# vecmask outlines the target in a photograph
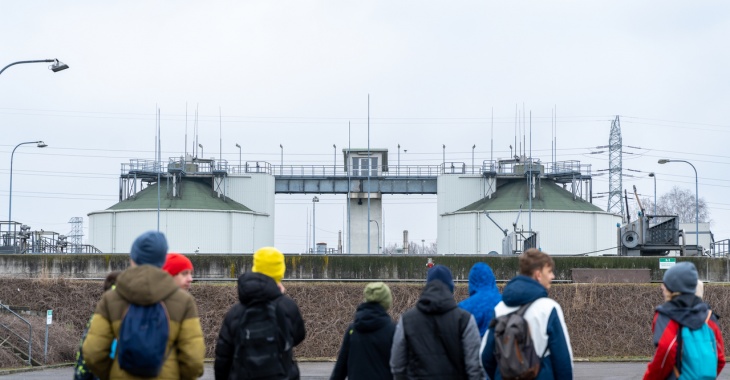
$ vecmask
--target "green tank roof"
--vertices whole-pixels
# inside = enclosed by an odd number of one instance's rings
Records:
[[[170,198],[166,196],[167,192],[167,187],[164,182],[162,183],[160,205],[160,209],[188,209],[211,210],[240,211],[252,211],[249,208],[231,199],[224,200],[215,196],[210,180],[184,179],[181,183],[181,196],[176,198]],[[154,184],[137,193],[135,197],[120,202],[108,208],[108,210],[153,209],[157,209],[158,205],[158,198],[157,185]]]
[[[529,205],[528,190],[526,180],[508,180],[503,183],[498,183],[496,192],[489,198],[484,198],[469,205],[456,212],[483,211],[518,210],[521,204],[523,209],[527,209]],[[551,180],[542,179],[538,183],[539,188],[536,197],[532,201],[532,210],[579,211],[603,211],[602,209],[580,198],[573,199],[572,193],[566,190]]]

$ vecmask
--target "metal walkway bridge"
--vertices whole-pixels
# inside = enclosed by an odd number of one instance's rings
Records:
[[[486,160],[479,166],[468,165],[463,162],[445,162],[439,165],[387,165],[348,171],[346,167],[335,165],[276,165],[263,161],[250,161],[231,166],[227,160],[199,159],[183,162],[181,157],[172,157],[166,164],[148,160],[135,160],[122,164],[121,178],[155,182],[160,174],[164,178],[177,175],[187,177],[212,177],[220,179],[233,175],[244,175],[252,173],[265,173],[275,176],[275,194],[305,194],[309,193],[326,194],[370,193],[393,194],[437,194],[437,176],[445,174],[509,178],[523,178],[528,172],[516,170],[520,165],[524,167],[527,163],[509,160],[496,161]],[[591,180],[591,165],[581,165],[579,161],[567,161],[542,163],[537,161],[533,163],[541,168],[545,176],[561,183]],[[136,189],[124,189],[124,193],[135,193]]]

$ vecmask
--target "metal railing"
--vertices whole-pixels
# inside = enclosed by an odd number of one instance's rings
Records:
[[[433,177],[443,174],[472,174],[481,175],[485,173],[495,173],[505,175],[524,175],[524,167],[529,167],[530,163],[527,159],[522,161],[510,160],[484,160],[481,165],[468,165],[463,162],[445,162],[438,165],[381,165],[368,168],[359,167],[355,169],[342,165],[323,164],[317,165],[278,165],[263,161],[249,161],[236,165],[229,164],[228,160],[200,159],[185,160],[181,157],[170,157],[166,163],[153,160],[139,159],[130,159],[130,163],[123,163],[121,168],[122,176],[137,175],[148,175],[160,173],[167,176],[167,172],[182,171],[188,174],[211,174],[223,172],[234,174],[257,173],[263,173],[279,176],[306,177],[347,177],[350,168],[349,177],[367,177],[370,170],[370,177]],[[552,162],[542,162],[533,159],[532,165],[536,167],[542,167],[545,175],[562,176],[579,174],[586,175],[591,175],[591,164],[582,164],[575,160]]]
[[[726,257],[730,256],[730,239],[724,239],[726,240],[721,240],[710,244],[710,252],[713,257]]]
[[[26,339],[11,329],[10,326],[0,323],[0,328],[9,333],[10,335],[6,340],[12,337],[15,337],[17,342],[21,342],[23,344],[27,343],[28,347],[28,353],[27,351],[28,361],[28,365],[31,366],[32,364],[32,325],[25,319],[13,311],[7,306],[0,302],[0,312],[8,312],[19,319],[23,322],[28,325],[29,332],[27,340]]]

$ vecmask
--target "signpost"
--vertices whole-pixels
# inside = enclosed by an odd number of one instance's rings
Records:
[[[672,267],[676,264],[676,258],[660,258],[659,261],[659,269],[668,269]]]
[[[47,361],[47,355],[48,335],[48,326],[52,324],[52,316],[53,318],[52,310],[47,310],[47,314],[46,325],[45,333],[44,354],[44,365]]]

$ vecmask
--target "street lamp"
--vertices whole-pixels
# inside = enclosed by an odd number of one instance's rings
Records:
[[[22,145],[31,144],[37,144],[37,148],[43,148],[48,146],[42,141],[32,141],[30,142],[24,142],[17,144],[14,148],[11,153],[10,173],[9,188],[9,200],[8,223],[8,230],[9,234],[8,237],[10,238],[12,231],[12,206],[13,172],[13,162],[15,150]]]
[[[445,144],[443,144],[442,162],[443,163],[444,173],[445,171]]]
[[[201,150],[201,156],[204,160],[205,157],[204,156],[204,149],[202,144],[200,142],[198,145]]]
[[[656,196],[656,176],[654,172],[650,172],[652,173],[649,173],[649,177],[652,177],[654,181],[654,216],[656,216],[657,197]]]
[[[474,172],[474,150],[476,146],[475,143],[472,148],[472,175]]]
[[[696,202],[695,206],[696,210],[696,244],[699,248],[699,233],[698,222],[699,218],[698,197],[698,177],[696,169],[693,164],[689,162],[684,160],[679,160],[661,159],[657,161],[660,164],[664,164],[670,162],[683,162],[689,164],[693,169],[695,173],[696,191],[695,197]]]
[[[422,250],[421,254],[425,254],[425,239],[422,239]]]
[[[284,145],[280,144],[281,153],[280,170],[281,173],[279,174],[283,174],[283,146]]]
[[[378,239],[377,248],[377,252],[379,255],[381,246],[380,245],[380,231],[379,224],[377,220],[372,220],[371,218],[370,222],[375,222],[377,227],[377,233]]]
[[[336,144],[333,144],[333,174],[336,174],[336,165],[337,157]]]
[[[242,165],[241,154],[242,149],[240,144],[236,143],[235,145],[239,150],[239,172],[241,172]]]
[[[316,233],[316,209],[315,207],[317,202],[319,202],[319,198],[315,195],[312,200],[313,204],[312,231],[313,249],[313,253],[315,254],[317,253],[316,248],[316,237],[315,239]]]
[[[42,62],[50,63],[52,62],[53,64],[49,66],[49,69],[55,72],[61,71],[69,68],[69,66],[62,62],[57,59],[47,59],[43,60],[36,60],[20,61],[14,62],[6,66],[1,70],[0,69],[0,74],[10,67],[18,64],[39,63],[44,63]]]
[[[400,161],[400,150],[401,146],[399,143],[397,146],[398,150],[398,154],[397,159],[398,159],[397,166],[397,175],[399,175]]]

